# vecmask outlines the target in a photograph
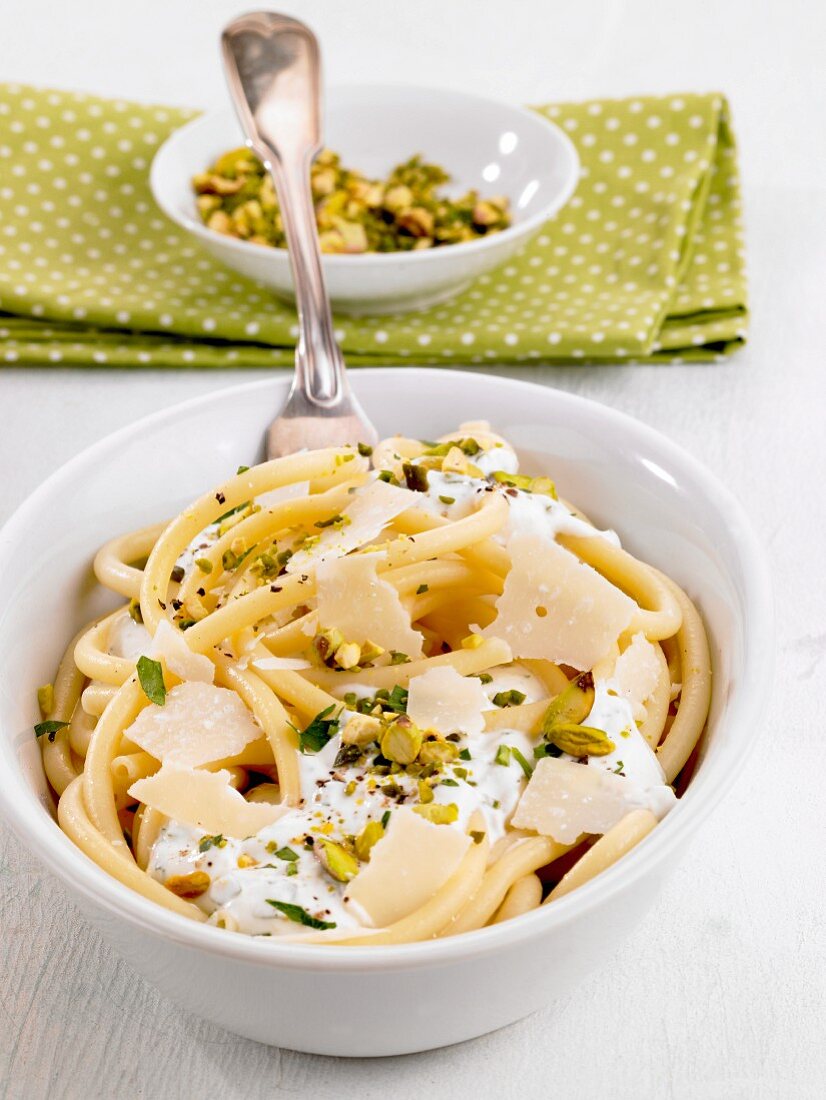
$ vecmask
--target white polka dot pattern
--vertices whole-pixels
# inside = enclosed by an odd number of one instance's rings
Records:
[[[735,145],[723,96],[689,95],[558,105],[539,108],[571,136],[582,158],[581,182],[571,202],[507,265],[480,278],[463,295],[427,311],[374,318],[337,318],[337,334],[351,364],[605,362],[714,359],[737,348],[745,339],[747,308]],[[148,169],[155,150],[169,132],[196,113],[4,84],[0,96],[0,363],[179,366],[290,365],[296,333],[295,312],[260,286],[220,266],[157,211],[148,189]]]

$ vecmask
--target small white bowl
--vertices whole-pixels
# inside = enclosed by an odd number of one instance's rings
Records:
[[[628,550],[667,570],[698,602],[710,632],[715,681],[709,724],[695,775],[679,804],[641,844],[607,872],[563,899],[514,920],[456,937],[392,947],[312,947],[255,939],[187,920],[128,890],[82,854],[56,824],[33,732],[36,686],[51,679],[63,646],[81,624],[114,604],[114,597],[90,596],[91,561],[97,547],[111,536],[170,516],[241,463],[251,463],[270,417],[285,397],[290,379],[262,380],[165,409],[101,441],[58,470],[30,497],[0,532],[0,572],[5,590],[0,625],[0,807],[24,843],[60,879],[86,916],[142,975],[188,1010],[254,1040],[327,1055],[377,1056],[412,1052],[455,1043],[504,1026],[573,988],[594,968],[610,959],[647,910],[704,817],[736,778],[753,743],[770,683],[774,636],[772,598],[763,552],[737,501],[699,463],[658,433],[630,418],[586,399],[511,379],[440,370],[372,369],[354,374],[353,389],[379,430],[432,438],[453,428],[459,418],[487,418],[518,447],[525,469],[554,475],[565,497],[578,502],[600,526],[615,526]]]
[[[341,154],[345,164],[379,179],[395,165],[418,152],[446,169],[454,180],[449,189],[455,195],[474,187],[483,195],[505,194],[511,199],[512,227],[475,241],[414,252],[352,255],[324,255],[322,261],[333,308],[345,313],[378,314],[426,307],[463,291],[473,279],[510,258],[572,196],[580,173],[576,148],[559,128],[533,111],[461,92],[416,87],[355,85],[329,91],[324,128],[326,146]],[[228,237],[205,228],[197,211],[190,180],[223,152],[245,142],[240,126],[231,109],[202,116],[178,129],[156,152],[149,179],[155,200],[167,216],[198,239],[212,255],[240,273],[262,282],[279,296],[292,300],[292,279],[287,252]]]

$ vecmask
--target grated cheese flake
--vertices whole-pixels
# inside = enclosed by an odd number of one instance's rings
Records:
[[[553,541],[536,534],[518,534],[510,539],[508,546],[511,562],[502,594],[496,602],[497,618],[482,632],[489,637],[501,637],[509,643],[515,657],[540,658],[569,665],[580,670],[590,669],[609,652],[621,633],[628,627],[636,608],[634,601],[573,554]]]
[[[222,835],[240,839],[250,836],[276,821],[286,810],[284,806],[261,802],[251,803],[230,785],[230,773],[225,770],[213,772],[166,763],[152,776],[137,780],[128,791],[129,795],[155,809],[176,822],[199,828],[212,835]]]
[[[460,675],[453,666],[445,665],[430,669],[425,673],[410,679],[407,711],[412,721],[422,729],[434,729],[445,735],[460,731],[470,734],[480,734],[486,726],[484,712],[490,708],[490,703],[479,679]]]
[[[348,886],[346,902],[353,903],[354,911],[367,915],[375,927],[384,927],[404,917],[427,902],[455,871],[471,844],[470,836],[447,825],[434,825],[408,807],[393,811],[386,835],[371,848],[369,861]]]
[[[262,736],[262,732],[249,711],[235,692],[198,681],[186,681],[168,690],[164,706],[152,704],[144,708],[123,735],[161,762],[194,767],[233,756],[242,751],[246,745]]]
[[[387,650],[394,650],[405,654],[412,659],[422,657],[423,635],[411,627],[410,614],[405,610],[397,591],[390,583],[377,576],[377,557],[373,555],[358,555],[324,561],[317,570],[318,621],[322,629],[338,628],[347,641],[362,644],[369,640]]]

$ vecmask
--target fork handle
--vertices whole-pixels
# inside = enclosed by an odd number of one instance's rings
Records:
[[[292,391],[301,390],[312,403],[323,408],[337,404],[346,388],[343,359],[334,334],[333,320],[322,267],[310,181],[310,167],[315,150],[287,157],[267,148],[267,164],[273,177],[285,231],[291,264],[299,323],[299,337],[295,353],[295,378]]]

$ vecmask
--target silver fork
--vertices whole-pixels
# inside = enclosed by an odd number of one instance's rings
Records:
[[[299,21],[277,13],[259,12],[242,15],[227,25],[222,34],[222,51],[230,93],[248,142],[272,176],[284,224],[291,263],[299,323],[299,337],[295,354],[295,376],[285,404],[267,432],[266,446],[268,459],[306,448],[376,442],[378,435],[349,388],[344,361],[335,337],[331,310],[323,273],[310,182],[310,165],[322,147],[320,111],[321,71],[319,44],[311,30]]]

